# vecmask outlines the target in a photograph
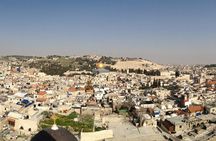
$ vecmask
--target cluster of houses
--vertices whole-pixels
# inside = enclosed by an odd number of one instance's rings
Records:
[[[175,70],[164,69],[160,71],[160,76],[150,76],[142,74],[131,73],[127,70],[126,73],[119,72],[99,71],[94,76],[81,74],[68,77],[66,76],[50,76],[43,73],[36,69],[25,67],[13,67],[5,61],[2,61],[0,67],[0,112],[1,118],[0,129],[3,130],[11,129],[19,135],[32,135],[39,131],[39,123],[43,118],[43,112],[46,111],[67,115],[74,111],[80,114],[92,114],[99,123],[103,124],[103,116],[111,114],[115,112],[119,114],[122,112],[128,113],[129,122],[133,122],[134,126],[140,126],[159,127],[166,132],[171,134],[180,133],[186,130],[198,129],[200,127],[207,127],[207,125],[215,124],[216,118],[216,80],[215,76],[205,74],[205,71],[197,72],[182,73],[177,76]]]

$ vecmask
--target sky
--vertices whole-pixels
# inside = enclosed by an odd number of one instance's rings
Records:
[[[163,64],[206,64],[215,63],[216,57],[216,0],[0,0],[0,55],[33,55],[37,56],[54,55],[81,55],[90,54],[111,56],[118,57],[140,57]]]

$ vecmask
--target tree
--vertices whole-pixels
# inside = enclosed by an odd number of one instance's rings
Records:
[[[176,78],[180,76],[180,71],[178,70],[176,70],[175,75]]]

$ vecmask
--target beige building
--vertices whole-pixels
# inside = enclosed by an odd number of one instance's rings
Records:
[[[176,116],[178,117],[173,117],[165,120],[164,122],[163,120],[161,127],[166,131],[170,133],[174,133],[179,132],[186,130],[188,130],[190,127],[189,123],[182,117]]]
[[[206,106],[206,111],[207,109],[208,113],[212,114],[216,114],[216,105],[208,105],[210,106]]]
[[[32,133],[37,132],[38,128],[38,122],[37,120],[23,119],[19,119],[15,120],[15,123],[14,130],[21,133],[22,134],[23,134],[27,135]]]
[[[142,124],[141,122],[142,126],[147,127],[148,126],[152,127],[156,127],[157,125],[157,121],[154,119],[148,114],[144,114],[141,118],[141,120]]]

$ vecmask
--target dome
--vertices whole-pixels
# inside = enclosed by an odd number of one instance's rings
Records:
[[[96,66],[96,68],[104,68],[104,64],[100,63],[97,63]]]
[[[67,129],[59,127],[55,126],[57,127],[47,128],[41,131],[34,136],[32,137],[31,141],[78,141],[76,137],[67,130]]]

